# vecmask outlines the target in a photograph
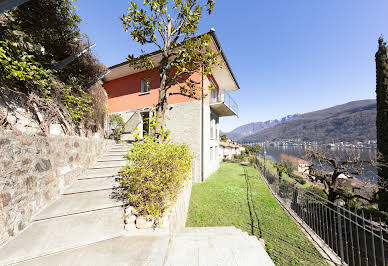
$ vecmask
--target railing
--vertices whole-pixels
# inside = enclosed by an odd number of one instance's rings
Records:
[[[231,109],[237,114],[238,114],[238,106],[236,102],[234,100],[228,93],[224,92],[225,93],[219,93],[216,97],[212,95],[210,97],[210,104],[219,103],[223,103],[229,107]]]
[[[386,226],[381,222],[380,218],[365,217],[364,211],[353,208],[345,207],[329,201],[324,198],[293,183],[281,179],[276,175],[267,169],[260,159],[256,155],[256,164],[258,168],[272,192],[277,195],[282,204],[290,209],[302,220],[303,224],[309,227],[325,244],[326,248],[330,248],[332,252],[336,253],[341,261],[341,264],[356,265],[388,265],[388,231]]]
[[[295,185],[294,187],[291,207],[294,211],[341,259],[341,262],[350,265],[386,265],[388,256],[388,230],[382,226],[381,220],[377,223],[373,221],[371,216],[367,220],[364,215],[364,211],[359,212],[355,209],[345,208],[329,201],[309,191],[299,188]]]

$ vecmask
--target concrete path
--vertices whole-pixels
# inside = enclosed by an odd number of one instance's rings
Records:
[[[65,189],[61,197],[34,217],[32,224],[28,227],[18,236],[0,249],[0,265],[16,264],[21,265],[61,265],[65,266],[82,265],[167,265],[171,266],[192,265],[274,265],[257,238],[232,227],[185,228],[184,231],[172,236],[166,231],[138,230],[131,232],[124,231],[122,202],[112,199],[112,191],[118,184],[118,174],[125,161],[123,156],[130,147],[123,145],[115,145],[99,159],[71,186]]]

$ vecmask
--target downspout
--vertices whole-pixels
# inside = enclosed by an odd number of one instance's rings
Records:
[[[202,79],[201,102],[201,182],[205,181],[204,180],[204,133],[203,129],[204,125],[204,100],[203,95],[204,83],[203,66],[202,67]]]

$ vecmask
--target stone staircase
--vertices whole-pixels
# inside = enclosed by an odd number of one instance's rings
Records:
[[[0,265],[16,264],[21,265],[150,265],[274,265],[268,255],[255,237],[232,227],[186,228],[181,232],[172,236],[168,231],[137,230],[130,232],[124,231],[122,202],[112,199],[112,191],[118,184],[117,180],[118,172],[125,163],[123,156],[129,148],[128,145],[117,144],[108,151],[71,186],[65,189],[60,198],[36,215],[32,223],[23,232],[0,249]]]
[[[0,265],[4,265],[12,263],[17,263],[57,252],[75,248],[120,236],[123,232],[123,219],[122,221],[123,210],[121,202],[111,197],[114,187],[118,185],[117,179],[119,170],[125,163],[124,155],[130,146],[123,144],[116,144],[98,160],[82,175],[78,179],[74,184],[64,190],[60,198],[39,213],[34,217],[32,222],[21,234],[0,249]]]

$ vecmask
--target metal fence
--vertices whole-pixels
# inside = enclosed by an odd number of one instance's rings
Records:
[[[280,179],[277,175],[265,167],[265,164],[259,162],[258,156],[256,159],[256,164],[262,175],[266,180],[268,185],[274,194],[276,194],[283,204],[293,210],[296,215],[324,242],[327,248],[329,248],[339,256],[342,264],[355,265],[388,265],[388,231],[386,226],[381,222],[380,218],[375,218],[370,215],[366,217],[363,210],[342,206],[329,201],[322,197],[312,192],[300,187],[295,183]]]

